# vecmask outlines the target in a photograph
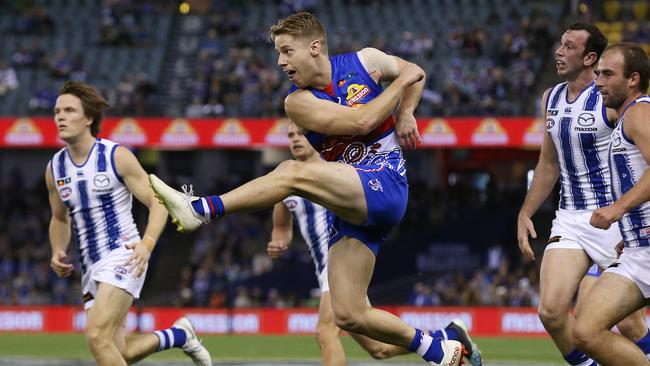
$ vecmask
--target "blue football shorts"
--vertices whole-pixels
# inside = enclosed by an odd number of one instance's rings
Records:
[[[334,215],[331,230],[329,243],[330,247],[345,236],[353,237],[364,243],[376,256],[381,245],[386,239],[392,228],[400,222],[405,213],[408,199],[408,183],[406,177],[401,175],[386,165],[352,165],[359,175],[364,190],[368,213],[366,225],[353,225]]]

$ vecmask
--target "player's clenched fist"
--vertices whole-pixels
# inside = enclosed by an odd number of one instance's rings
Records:
[[[51,267],[58,277],[68,277],[72,273],[73,269],[72,265],[64,262],[67,257],[66,253],[63,251],[59,251],[54,253],[51,259]]]
[[[274,241],[270,241],[267,246],[267,251],[268,255],[272,258],[278,258],[284,254],[288,248],[289,246],[287,242],[283,241],[276,240]]]
[[[612,223],[616,222],[621,218],[624,213],[624,211],[620,209],[615,205],[611,205],[595,210],[593,213],[590,220],[591,225],[597,228],[604,229],[608,229]]]

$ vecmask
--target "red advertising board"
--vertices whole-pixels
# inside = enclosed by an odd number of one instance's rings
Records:
[[[136,330],[147,332],[168,327],[179,317],[184,315],[191,319],[200,334],[314,334],[318,317],[317,309],[311,308],[287,309],[238,309],[234,310],[187,308],[145,308],[138,312],[134,310],[128,313],[127,328],[132,331]],[[522,336],[547,337],[535,308],[460,307],[384,307],[383,309],[393,313],[412,326],[424,329],[436,329],[445,327],[452,319],[461,318],[475,336]],[[0,332],[81,332],[85,329],[86,317],[84,310],[77,307],[54,306],[50,307],[0,307]]]
[[[110,139],[124,145],[138,147],[143,146],[164,149],[254,148],[273,146],[287,147],[286,128],[287,119],[194,119],[172,118],[127,118],[106,118],[102,123],[101,137]],[[418,123],[423,142],[421,148],[448,148],[495,147],[536,148],[540,146],[545,130],[543,120],[528,117],[514,118],[447,118],[419,119]],[[62,146],[63,142],[57,138],[57,132],[52,118],[42,117],[32,118],[0,118],[0,148],[54,148]]]

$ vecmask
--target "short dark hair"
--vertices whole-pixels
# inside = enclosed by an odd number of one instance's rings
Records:
[[[107,101],[103,98],[95,87],[85,83],[77,81],[67,81],[61,88],[59,92],[59,96],[65,94],[70,94],[75,96],[80,99],[84,115],[93,121],[90,127],[91,129],[91,134],[96,137],[100,131],[101,120],[103,119],[104,113],[110,106]]]
[[[592,24],[586,23],[573,23],[569,25],[568,30],[582,30],[586,31],[589,35],[586,42],[585,46],[585,50],[583,56],[593,51],[597,56],[597,60],[590,66],[595,66],[598,60],[606,48],[608,43],[607,39],[598,27]]]
[[[650,82],[650,65],[647,54],[645,52],[637,43],[631,42],[622,42],[607,47],[606,52],[612,50],[618,50],[623,55],[624,61],[624,78],[630,78],[635,71],[640,76],[639,89],[643,94],[647,92]]]

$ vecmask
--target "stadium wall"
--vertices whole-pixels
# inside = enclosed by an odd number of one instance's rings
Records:
[[[195,119],[173,118],[130,118],[107,118],[103,120],[101,136],[126,146],[155,148],[172,150],[183,149],[287,147],[286,126],[287,119]],[[527,117],[507,117],[491,118],[471,117],[467,118],[447,118],[419,119],[418,124],[422,139],[422,148],[449,148],[494,147],[539,148],[546,130],[543,119]],[[57,138],[56,127],[51,118],[43,117],[33,118],[0,118],[0,148],[57,148],[63,146],[63,142]]]
[[[127,328],[132,331],[150,332],[156,329],[167,328],[179,317],[184,315],[191,319],[195,325],[198,333],[205,334],[314,334],[317,320],[317,309],[312,308],[294,309],[231,309],[169,308],[134,308],[129,313],[127,319]],[[408,324],[424,329],[436,329],[444,327],[453,319],[459,318],[464,321],[473,335],[494,337],[509,336],[548,337],[539,319],[535,308],[473,307],[381,307],[399,316]],[[0,307],[0,333],[9,332],[61,333],[84,332],[86,323],[86,314],[81,308],[72,306],[51,306],[47,307]]]

